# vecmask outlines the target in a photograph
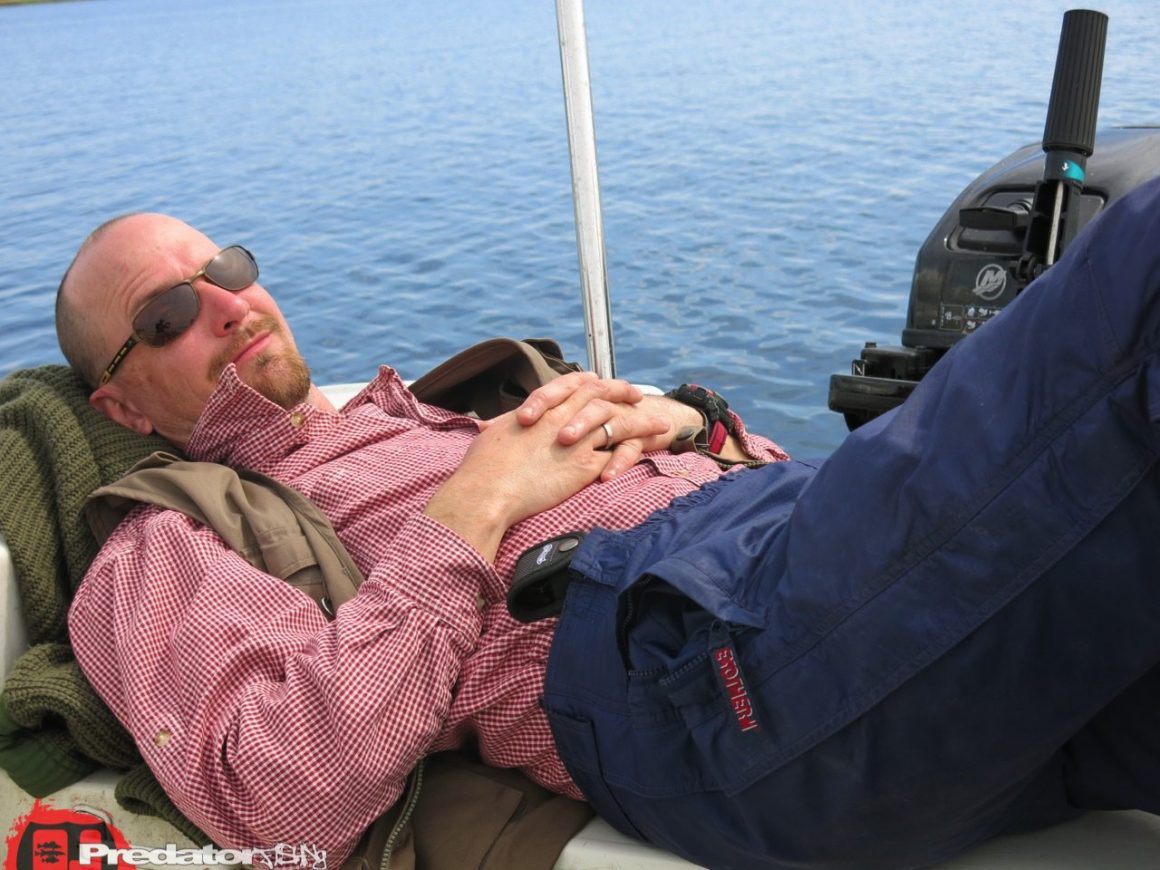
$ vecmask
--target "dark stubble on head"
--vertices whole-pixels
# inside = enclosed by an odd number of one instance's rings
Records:
[[[309,393],[311,382],[310,371],[303,357],[292,347],[287,346],[280,352],[262,351],[252,359],[253,373],[245,382],[262,395],[285,409],[290,409],[304,401]],[[209,376],[215,383],[224,369],[257,333],[268,332],[272,336],[284,336],[284,330],[274,317],[264,317],[254,323],[249,329],[239,334],[228,349],[211,360]]]

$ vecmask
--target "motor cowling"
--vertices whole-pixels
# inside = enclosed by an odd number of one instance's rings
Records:
[[[850,430],[902,403],[921,379],[949,348],[981,327],[1011,302],[1046,267],[1028,260],[1028,234],[1033,233],[1037,191],[1042,187],[1048,157],[1038,142],[1019,149],[977,177],[951,205],[920,248],[915,263],[907,315],[900,346],[882,346],[869,341],[851,365],[851,374],[831,376],[828,407],[844,415]],[[1067,236],[1072,239],[1109,204],[1160,173],[1160,126],[1113,128],[1100,134],[1087,164],[1084,185],[1069,204]]]

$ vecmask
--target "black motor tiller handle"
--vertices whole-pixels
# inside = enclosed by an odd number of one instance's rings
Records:
[[[1104,13],[1088,10],[1069,10],[1064,15],[1042,146],[1045,152],[1070,151],[1089,157],[1093,152],[1108,22],[1108,17]]]

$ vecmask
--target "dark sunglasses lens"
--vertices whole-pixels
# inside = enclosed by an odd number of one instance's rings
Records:
[[[218,286],[231,291],[239,291],[252,285],[258,279],[258,268],[255,260],[247,250],[239,246],[232,246],[221,250],[205,268],[205,278]]]
[[[183,283],[161,293],[150,300],[134,319],[133,326],[135,333],[141,341],[152,346],[162,346],[175,339],[188,329],[197,317],[199,304],[195,291],[189,283]]]

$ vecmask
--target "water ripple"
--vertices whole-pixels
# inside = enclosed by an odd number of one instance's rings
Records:
[[[255,251],[320,381],[358,381],[385,360],[415,374],[467,343],[497,333],[556,336],[572,357],[584,357],[583,331],[555,26],[551,5],[504,0],[445,0],[437,11],[415,0],[257,0],[243,5],[220,0],[107,0],[0,9],[7,100],[0,102],[0,149],[7,180],[0,188],[0,371],[60,360],[52,336],[52,297],[60,274],[86,232],[112,214],[135,209],[166,210],[203,227],[222,243],[241,242]],[[1000,4],[841,0],[688,4],[588,0],[588,29],[618,361],[622,375],[663,385],[698,379],[722,389],[756,427],[806,455],[825,453],[840,441],[845,426],[824,407],[829,373],[845,369],[865,340],[898,343],[915,253],[944,209],[974,175],[1041,133],[1063,5],[1055,0]],[[1113,0],[1100,123],[1155,123],[1160,117],[1151,65],[1157,27],[1149,0]]]

